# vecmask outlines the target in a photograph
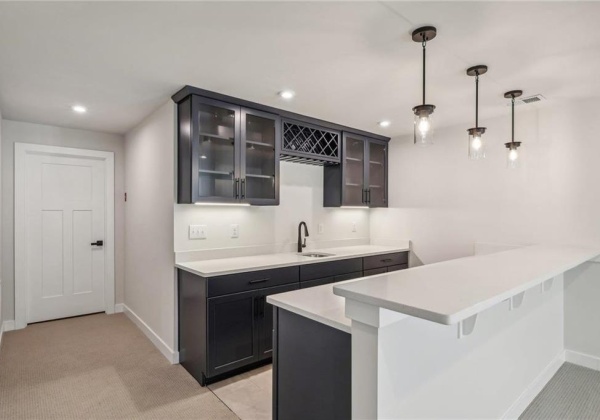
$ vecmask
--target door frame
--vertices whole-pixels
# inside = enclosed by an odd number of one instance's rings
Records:
[[[24,143],[14,143],[14,152],[14,262],[15,270],[14,274],[15,290],[15,328],[19,329],[27,327],[27,303],[28,299],[27,268],[27,174],[27,155],[48,155],[62,157],[81,157],[105,161],[105,236],[104,240],[105,258],[104,303],[106,313],[111,314],[115,312],[115,283],[114,262],[115,258],[114,233],[114,152]]]

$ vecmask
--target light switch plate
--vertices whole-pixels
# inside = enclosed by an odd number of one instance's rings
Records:
[[[318,234],[323,234],[324,230],[324,227],[322,223],[319,223],[318,226]]]
[[[205,239],[207,238],[206,229],[206,225],[190,225],[189,228],[189,239]]]
[[[357,222],[352,222],[352,232],[357,232]]]
[[[230,227],[230,234],[231,238],[239,238],[239,225],[237,224],[231,224]]]

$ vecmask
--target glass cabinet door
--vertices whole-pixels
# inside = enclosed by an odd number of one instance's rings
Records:
[[[275,115],[254,110],[242,109],[242,123],[241,136],[242,140],[241,175],[241,200],[252,204],[273,205],[278,204],[279,149],[280,118]]]
[[[361,206],[365,205],[366,186],[365,179],[365,142],[362,138],[348,134],[344,134],[343,178],[342,183],[343,192],[342,197],[342,205],[347,206]]]
[[[220,201],[233,201],[237,199],[239,187],[237,181],[238,155],[236,145],[236,140],[239,124],[239,108],[215,101],[209,100],[199,100],[196,107],[197,134],[196,139],[198,153],[193,156],[197,159],[198,179],[195,201],[209,201],[218,199]]]
[[[371,207],[387,207],[387,187],[386,183],[387,179],[387,144],[369,141],[368,146],[369,153],[368,154],[369,159],[368,166],[368,200]]]

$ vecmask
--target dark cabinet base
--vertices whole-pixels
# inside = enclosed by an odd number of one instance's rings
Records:
[[[273,376],[273,420],[346,420],[351,418],[351,335],[347,333],[279,308],[275,308],[274,317],[275,330]]]
[[[258,368],[262,366],[268,365],[272,363],[272,358],[268,358],[244,366],[227,372],[222,374],[210,377],[206,377],[202,374],[200,378],[195,378],[202,387],[206,386],[226,379]]]

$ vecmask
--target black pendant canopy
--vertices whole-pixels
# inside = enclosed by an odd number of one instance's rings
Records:
[[[412,33],[412,40],[416,42],[426,42],[431,40],[435,38],[437,34],[437,29],[432,26],[426,26],[415,29]]]

